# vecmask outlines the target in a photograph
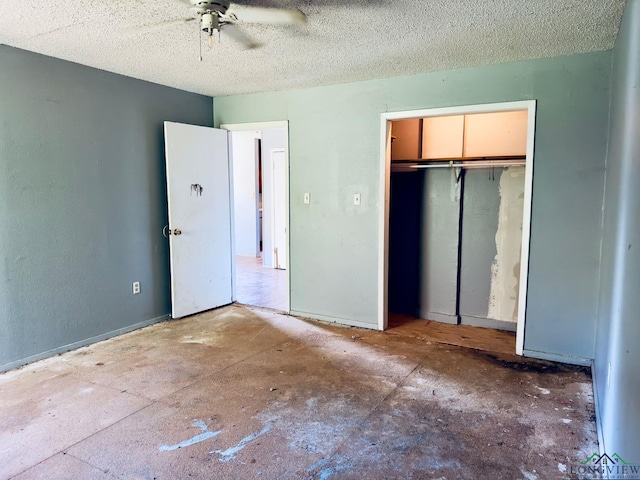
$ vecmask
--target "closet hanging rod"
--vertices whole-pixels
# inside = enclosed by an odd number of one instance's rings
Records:
[[[423,164],[438,163],[461,162],[500,162],[523,161],[527,160],[525,155],[507,155],[505,156],[479,156],[440,158],[424,159],[420,158],[416,159],[393,159],[392,164]]]
[[[522,166],[526,165],[524,161],[519,161],[517,162],[506,162],[484,163],[477,162],[457,163],[432,164],[402,165],[392,165],[392,168],[407,169],[418,169],[441,168],[482,168],[499,167]]]

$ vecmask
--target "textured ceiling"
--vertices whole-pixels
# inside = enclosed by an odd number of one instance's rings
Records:
[[[188,16],[190,10],[176,0],[48,0],[44,1],[0,0],[0,42],[9,45],[121,74],[212,96],[296,88],[473,66],[604,50],[613,48],[625,0],[388,0],[343,0],[242,0],[243,4],[297,7],[308,16],[308,24],[296,27],[245,25],[243,31],[265,46],[248,51],[231,39],[225,37],[211,48],[203,41],[203,62],[198,61],[198,28],[195,22],[153,28],[148,26],[167,20]],[[242,18],[242,5],[236,7],[237,16]]]

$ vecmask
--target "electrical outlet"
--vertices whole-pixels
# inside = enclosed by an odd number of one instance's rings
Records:
[[[140,282],[138,281],[134,282],[133,282],[132,286],[133,292],[134,295],[140,293]]]
[[[306,192],[308,193],[304,193],[304,204],[310,204],[310,193]]]
[[[356,207],[357,206],[361,205],[361,197],[360,193],[354,193],[353,198],[353,203]]]

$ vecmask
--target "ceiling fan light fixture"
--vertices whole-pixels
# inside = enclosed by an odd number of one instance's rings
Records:
[[[207,35],[209,47],[213,46],[215,34],[220,40],[220,31],[224,27],[224,33],[247,49],[252,49],[262,46],[242,30],[243,24],[299,25],[307,22],[307,16],[297,8],[282,8],[242,5],[249,0],[236,0],[241,2],[236,15],[234,0],[175,0],[190,7],[192,15],[188,18],[178,19],[179,24],[195,20],[199,30],[200,60],[202,60],[202,31]]]

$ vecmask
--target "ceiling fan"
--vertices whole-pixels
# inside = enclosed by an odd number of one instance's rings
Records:
[[[208,36],[209,45],[213,45],[213,38],[222,32],[249,49],[261,46],[245,33],[238,25],[247,24],[298,25],[306,23],[307,19],[306,15],[298,9],[289,9],[249,6],[244,4],[247,0],[242,0],[238,14],[234,8],[235,4],[228,0],[176,0],[181,4],[190,7],[192,11],[192,16],[180,19],[167,21],[157,25],[167,25],[197,21],[199,25],[199,29]]]

